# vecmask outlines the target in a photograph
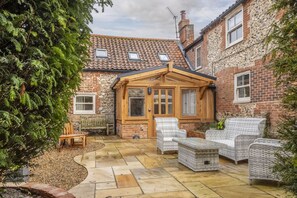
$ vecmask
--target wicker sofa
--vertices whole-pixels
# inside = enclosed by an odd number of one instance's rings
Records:
[[[186,138],[187,136],[186,131],[178,128],[178,119],[173,117],[165,117],[161,118],[155,118],[156,123],[157,141],[157,146],[161,151],[163,155],[165,150],[166,151],[174,151],[178,150],[178,143],[171,140],[174,138]]]
[[[238,161],[248,159],[248,148],[251,143],[257,138],[262,137],[264,131],[266,119],[264,118],[228,118],[225,122],[225,130],[207,130],[205,134],[205,139],[215,142],[219,144],[219,154],[235,161],[236,165]]]
[[[248,161],[249,167],[249,173],[250,185],[254,179],[269,180],[280,181],[280,176],[273,172],[273,167],[275,163],[276,158],[275,153],[281,148],[281,144],[280,140],[275,139],[261,138],[257,138],[249,147],[249,157]]]

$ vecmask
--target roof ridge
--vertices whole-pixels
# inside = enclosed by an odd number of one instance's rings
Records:
[[[123,39],[136,40],[148,40],[163,41],[180,41],[177,39],[170,39],[154,38],[150,38],[134,37],[118,36],[109,35],[97,34],[91,34],[91,37],[97,37],[102,36],[100,37],[115,38]]]

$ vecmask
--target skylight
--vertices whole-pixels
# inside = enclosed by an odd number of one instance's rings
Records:
[[[160,53],[159,55],[159,59],[162,61],[169,61],[169,58],[167,54],[165,53]]]
[[[107,58],[108,57],[107,54],[107,50],[105,49],[96,49],[96,58]]]
[[[128,55],[129,55],[129,59],[132,60],[140,60],[139,55],[137,52],[129,52]]]

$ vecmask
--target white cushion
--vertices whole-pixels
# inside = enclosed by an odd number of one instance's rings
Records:
[[[165,137],[164,136],[163,141],[173,141],[171,140],[175,137]]]

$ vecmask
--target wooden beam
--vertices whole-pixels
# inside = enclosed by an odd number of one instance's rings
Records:
[[[200,101],[203,97],[207,87],[205,86],[201,88],[200,88],[199,92],[200,90]]]
[[[166,76],[171,77],[177,80],[183,81],[187,81],[192,83],[199,84],[203,81],[200,80],[191,78],[181,75],[174,73],[170,73]]]
[[[171,61],[168,63],[168,72],[172,72],[173,71],[173,67],[174,63],[175,62]]]
[[[130,76],[124,77],[119,81],[126,80],[134,80],[146,78],[153,76],[156,76],[167,72],[167,68],[162,68],[164,69],[155,70],[141,73],[132,75]]]
[[[128,80],[125,80],[122,86],[123,92],[123,99],[124,101],[126,96],[127,84],[130,82]]]

